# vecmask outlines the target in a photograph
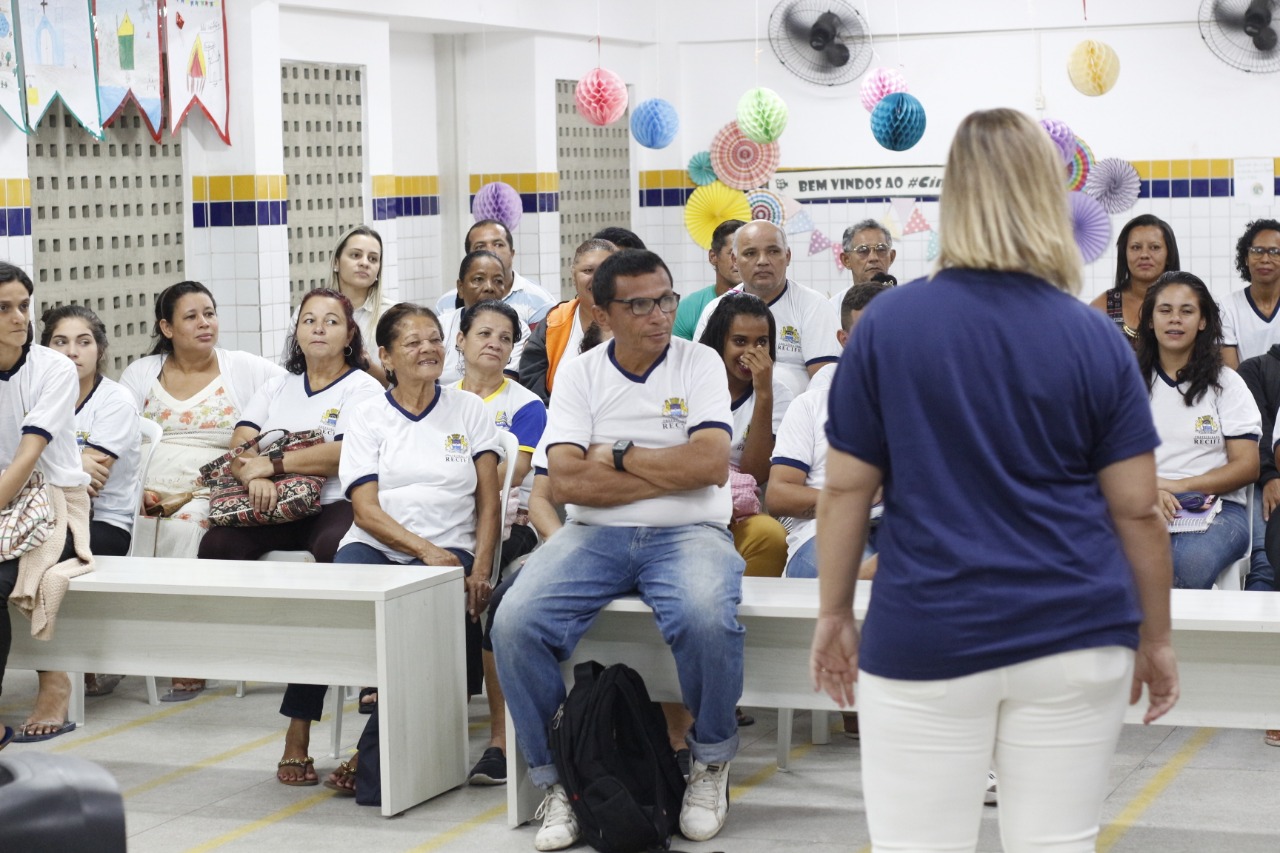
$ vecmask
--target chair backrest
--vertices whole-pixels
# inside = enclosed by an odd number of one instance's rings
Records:
[[[130,543],[129,556],[135,555],[135,547],[138,542],[141,524],[154,523],[154,519],[149,522],[143,521],[146,517],[141,514],[145,484],[148,478],[149,468],[154,450],[163,437],[163,428],[156,422],[145,417],[139,416],[139,424],[142,441],[139,460],[139,476],[138,495],[136,503],[138,511],[135,517],[135,521]]]
[[[516,466],[516,461],[519,455],[519,440],[514,433],[504,430],[498,430],[499,442],[507,463],[504,477],[500,488],[501,512],[505,515],[510,492],[513,486],[513,482]],[[496,579],[501,569],[501,541],[495,546],[494,563],[491,578]]]

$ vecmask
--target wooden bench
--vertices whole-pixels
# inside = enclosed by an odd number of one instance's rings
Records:
[[[29,637],[29,623],[15,612],[9,667],[134,675],[174,674],[211,679],[378,686],[383,816],[391,816],[466,782],[467,736],[462,569],[454,567],[367,566],[127,557],[98,557],[96,571],[74,579],[59,611],[53,639],[45,643]]]
[[[1264,729],[1280,727],[1280,596],[1245,592],[1173,590],[1172,597],[1174,640],[1179,659],[1182,699],[1160,724]],[[742,706],[779,708],[777,756],[779,767],[785,770],[794,710],[814,710],[814,743],[828,742],[827,712],[839,709],[826,695],[814,692],[808,673],[809,650],[817,614],[817,580],[753,578],[744,578],[739,620],[746,628]],[[634,596],[615,600],[602,611],[561,671],[571,685],[573,665],[580,661],[625,662],[641,673],[655,701],[682,701],[673,658],[658,631],[650,609]],[[530,820],[543,795],[528,781],[525,761],[517,748],[514,726],[507,713],[508,821],[513,828]],[[871,582],[858,582],[855,613],[861,623],[873,590]],[[1126,721],[1139,724],[1147,703],[1145,699],[1129,710]]]

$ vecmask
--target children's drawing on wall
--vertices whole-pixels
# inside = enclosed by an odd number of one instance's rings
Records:
[[[223,0],[167,0],[165,24],[168,48],[169,110],[171,133],[176,131],[191,108],[197,104],[213,123],[222,139],[228,143],[227,122],[229,111],[226,28]]]
[[[27,114],[31,124],[36,125],[56,98],[61,98],[70,112],[94,136],[102,138],[101,115],[99,111],[98,90],[90,0],[16,0],[21,48],[21,66],[27,93]]]
[[[99,70],[98,85],[100,108],[106,124],[111,123],[130,97],[136,101],[153,137],[159,141],[162,125],[161,59],[158,0],[97,0],[96,19]]]
[[[21,130],[26,130],[25,115],[23,108],[22,83],[15,26],[10,3],[0,0],[0,110]]]

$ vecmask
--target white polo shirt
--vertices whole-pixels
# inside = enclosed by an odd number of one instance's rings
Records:
[[[777,331],[775,376],[791,389],[793,397],[805,392],[809,382],[808,366],[837,362],[841,351],[836,335],[839,325],[838,310],[833,309],[827,298],[812,289],[788,280],[782,292],[768,306],[774,317]],[[739,286],[708,303],[699,319],[693,340],[700,339],[713,312],[720,302],[734,292],[742,292],[743,286]]]
[[[249,426],[263,433],[273,429],[294,432],[320,430],[327,441],[342,440],[341,417],[344,411],[359,401],[380,395],[383,391],[381,384],[366,372],[352,368],[322,389],[311,390],[307,374],[287,374],[273,378],[260,387],[243,411],[236,427]],[[327,477],[322,488],[320,502],[323,506],[343,499],[343,491],[338,477]]]
[[[723,429],[732,436],[732,412],[721,358],[708,347],[673,337],[665,351],[643,376],[628,373],[615,361],[615,340],[593,349],[559,369],[544,442],[548,449],[565,442],[585,449],[595,444],[632,440],[636,446],[657,449],[687,444],[690,436],[701,429]],[[568,505],[567,514],[579,523],[602,526],[673,527],[701,523],[728,524],[732,510],[730,491],[727,486],[709,486],[607,508]]]
[[[538,396],[512,379],[505,379],[499,389],[482,400],[486,410],[493,419],[496,429],[513,433],[519,442],[519,450],[533,454],[538,446],[545,429],[547,418],[546,406]],[[527,508],[529,495],[532,489],[534,472],[533,468],[519,486],[519,507]],[[461,391],[461,381],[452,386]]]
[[[1221,306],[1223,345],[1238,347],[1240,361],[1266,353],[1273,344],[1280,343],[1280,322],[1275,322],[1280,312],[1280,304],[1269,317],[1262,314],[1251,297],[1250,288],[1246,287],[1231,293]]]
[[[807,474],[803,485],[820,490],[825,482],[825,472],[828,444],[826,434],[829,388],[807,391],[795,399],[789,407],[777,435],[771,464],[791,466]],[[795,555],[799,548],[816,534],[816,519],[796,519],[787,539],[789,558]]]
[[[367,482],[378,482],[378,501],[383,510],[406,529],[441,548],[451,547],[473,552],[476,545],[475,458],[487,452],[500,453],[496,429],[479,396],[439,385],[436,398],[420,415],[412,415],[398,405],[390,392],[361,400],[343,414],[343,447],[339,470],[343,493],[349,498],[353,489]],[[391,549],[354,523],[338,546],[360,541],[374,547],[396,563],[409,563],[416,557]]]
[[[81,453],[88,447],[111,456],[114,460],[109,477],[104,487],[93,500],[93,520],[105,522],[131,533],[138,509],[141,435],[138,410],[133,395],[123,386],[107,377],[99,376],[95,387],[75,411],[74,422],[77,448]]]
[[[439,317],[443,332],[445,355],[443,370],[439,381],[443,384],[453,384],[460,380],[464,372],[465,364],[462,354],[458,347],[457,336],[460,330],[461,318],[464,308],[457,308]],[[521,338],[514,343],[511,356],[508,363],[504,369],[504,373],[518,379],[519,375],[519,365],[524,346],[531,333],[527,327],[521,330]]]
[[[550,309],[560,301],[535,282],[517,273],[513,273],[513,285],[503,300],[516,310],[521,319],[528,327],[532,328],[539,324]],[[457,289],[453,288],[443,294],[438,298],[435,308],[437,315],[442,315],[456,309]]]
[[[756,401],[756,396],[753,388],[739,399],[731,401],[732,421],[731,455],[730,460],[733,465],[739,465],[749,432],[749,428],[754,412]],[[785,411],[792,401],[792,395],[790,389],[775,377],[773,381],[773,396],[771,417],[773,434],[777,435],[781,425]]]
[[[0,469],[12,463],[23,434],[37,434],[49,442],[41,453],[36,466],[43,474],[47,484],[60,487],[86,486],[91,480],[82,467],[75,436],[74,415],[79,389],[79,382],[75,366],[64,354],[39,345],[29,344],[12,369],[0,372]]]

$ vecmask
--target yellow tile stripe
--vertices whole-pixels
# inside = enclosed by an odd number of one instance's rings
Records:
[[[1128,831],[1146,809],[1150,807],[1194,756],[1216,735],[1216,729],[1198,729],[1152,779],[1148,782],[1111,823],[1100,832],[1097,843],[1098,853],[1108,853]]]
[[[435,175],[407,176],[387,175],[376,175],[371,177],[372,183],[372,194],[374,198],[439,195],[439,178]]]
[[[0,207],[29,207],[31,203],[31,195],[30,180],[25,178],[0,179]]]
[[[194,202],[247,201],[287,200],[287,176],[282,174],[278,175],[258,175],[246,174],[240,175],[197,176],[192,178],[192,196]]]
[[[475,193],[485,184],[495,182],[507,183],[521,193],[559,192],[559,177],[558,172],[538,172],[536,173],[487,173],[471,174],[469,184],[471,193]]]
[[[696,186],[689,177],[686,170],[651,170],[639,172],[639,189],[688,188],[692,188]]]

